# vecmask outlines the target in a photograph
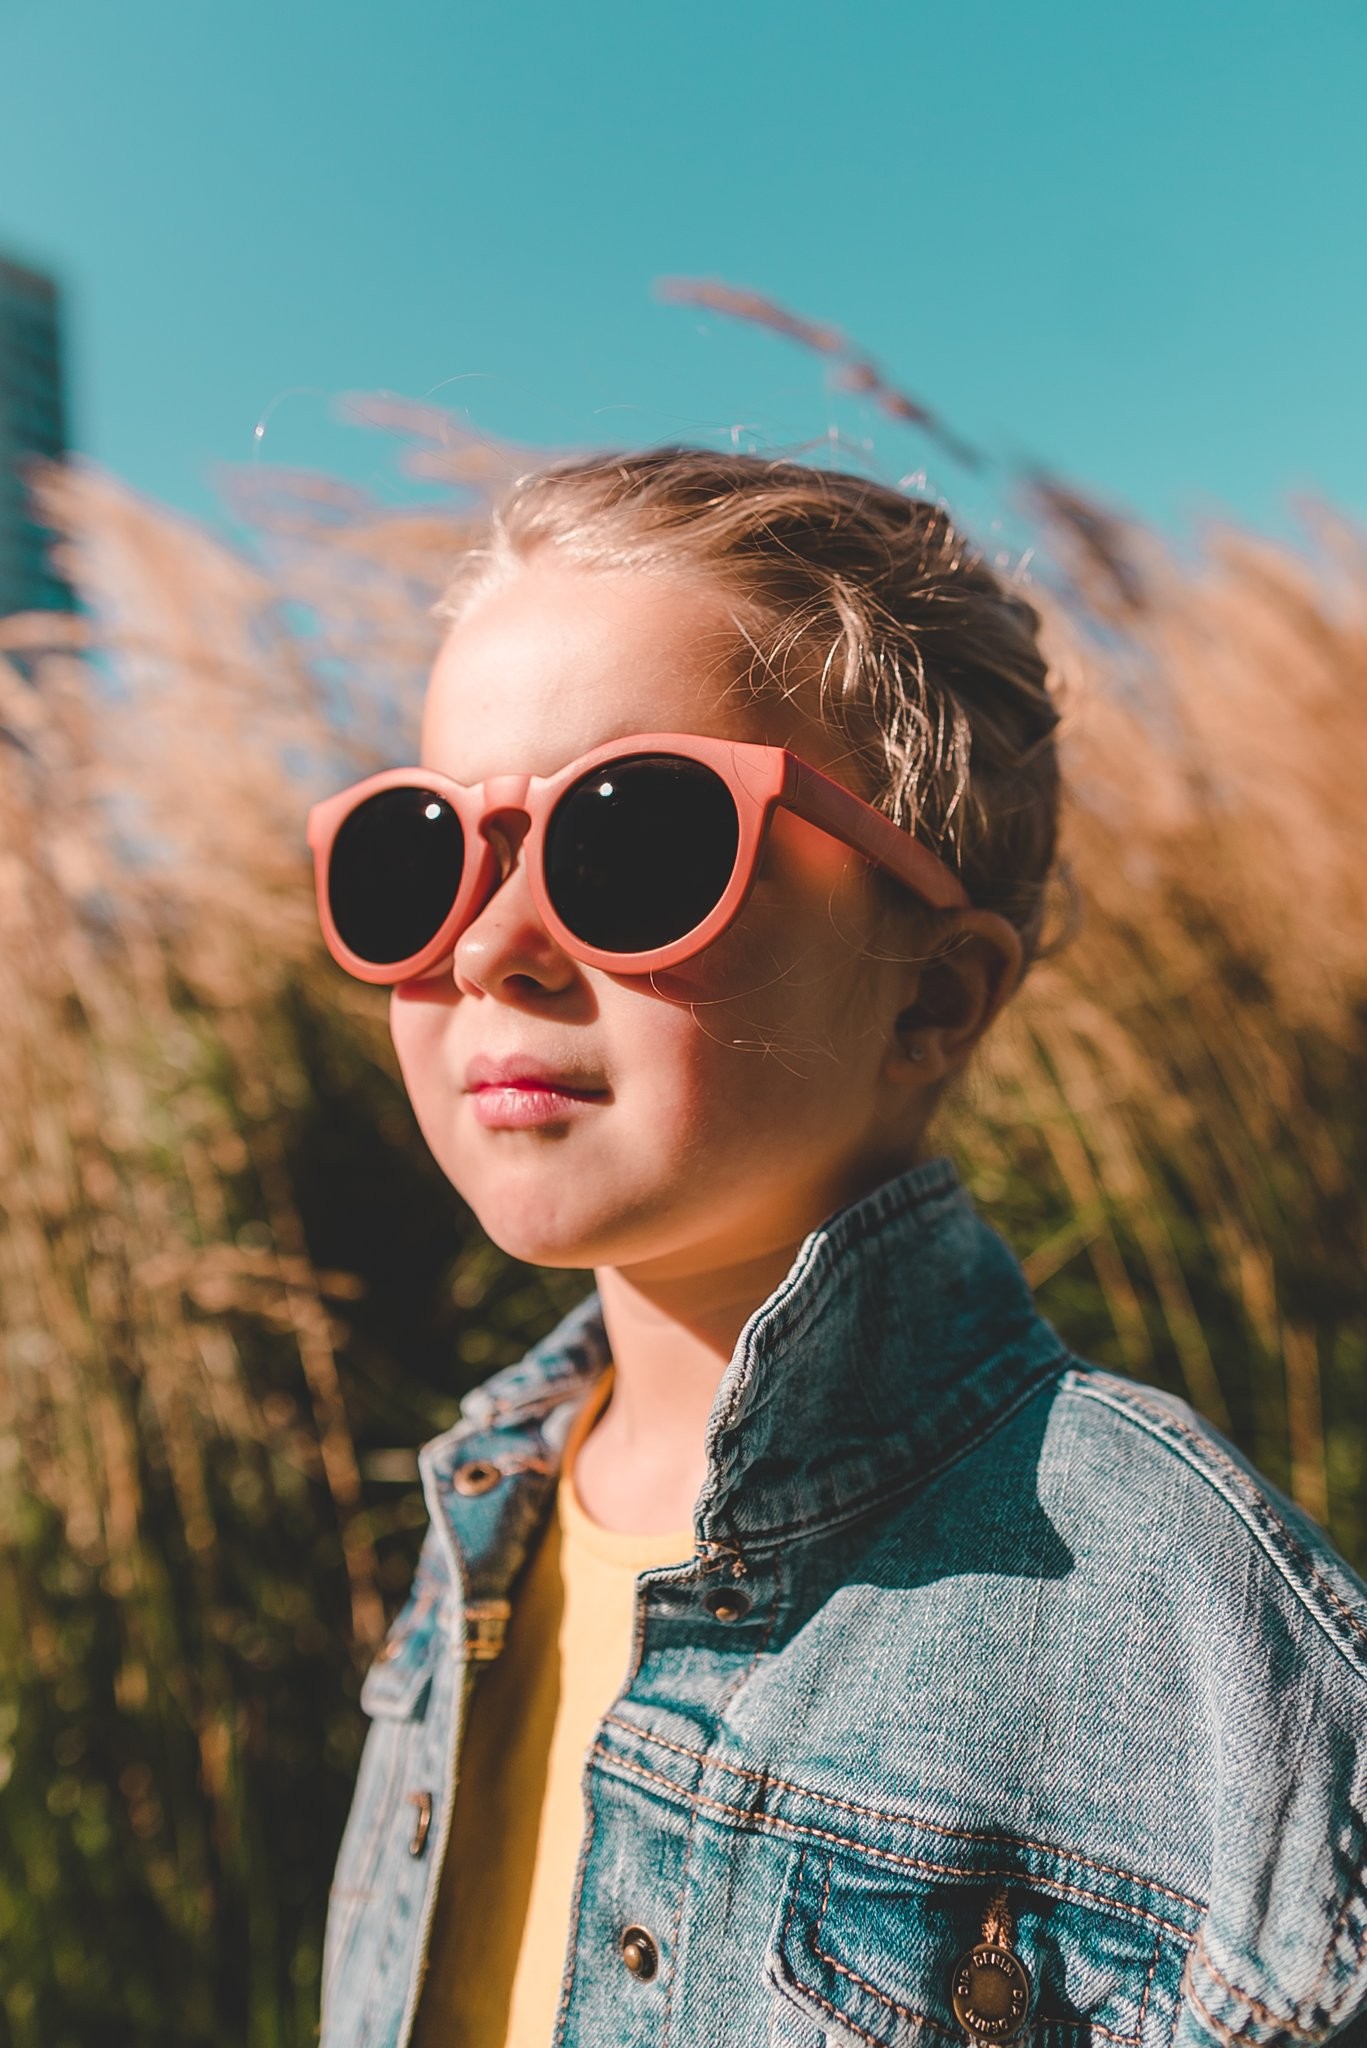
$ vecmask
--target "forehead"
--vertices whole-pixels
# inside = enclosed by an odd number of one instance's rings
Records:
[[[536,561],[515,571],[511,580],[482,595],[447,634],[431,674],[422,723],[422,763],[470,783],[507,771],[547,776],[581,754],[632,732],[675,731],[748,739],[772,736],[742,677],[751,653],[730,615],[728,593],[698,576],[586,571]]]

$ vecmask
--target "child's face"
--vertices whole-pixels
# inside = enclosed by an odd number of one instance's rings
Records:
[[[918,1134],[918,1103],[882,1069],[903,987],[892,968],[863,958],[873,905],[865,863],[826,835],[780,809],[750,899],[720,940],[676,969],[633,977],[582,965],[557,947],[537,917],[519,856],[442,967],[392,992],[391,1029],[403,1077],[427,1144],[492,1239],[514,1257],[549,1266],[638,1268],[641,1279],[698,1276],[793,1244],[820,1219],[910,1163]],[[434,666],[423,718],[421,762],[470,784],[503,772],[546,776],[598,745],[636,732],[675,731],[786,744],[840,777],[832,741],[790,707],[758,708],[735,680],[744,646],[728,621],[724,595],[700,579],[586,573],[537,562],[480,599],[450,631]],[[537,1060],[603,1091],[559,1120],[525,1128],[492,1128],[477,1117],[465,1070],[478,1055]]]

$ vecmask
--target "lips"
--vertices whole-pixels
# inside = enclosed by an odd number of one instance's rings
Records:
[[[595,1078],[579,1071],[555,1067],[523,1054],[496,1059],[480,1056],[469,1062],[465,1083],[475,1121],[488,1130],[504,1132],[546,1130],[562,1135],[569,1124],[589,1118],[612,1098],[605,1088],[586,1085]]]
[[[488,1089],[533,1093],[538,1092],[588,1100],[606,1094],[606,1089],[582,1071],[555,1067],[526,1055],[519,1054],[496,1059],[477,1055],[467,1066],[464,1083],[467,1092],[476,1094]]]

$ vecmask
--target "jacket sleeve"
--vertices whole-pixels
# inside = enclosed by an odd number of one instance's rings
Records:
[[[1244,1531],[1212,1525],[1212,1573],[1224,1586],[1212,1600],[1205,1688],[1215,1759],[1209,1906],[1187,1960],[1175,2048],[1299,2048],[1336,2039],[1367,2048],[1367,1590],[1307,1518],[1263,1483],[1241,1497],[1236,1472],[1216,1472],[1228,1483]]]

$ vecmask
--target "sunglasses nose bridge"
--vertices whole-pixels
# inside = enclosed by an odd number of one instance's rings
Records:
[[[526,807],[526,798],[532,777],[524,774],[507,774],[486,779],[481,790],[483,810],[479,826],[481,833],[487,837],[491,828],[496,829],[516,845],[530,824],[530,814]]]
[[[480,832],[487,839],[496,834],[516,849],[530,827],[530,813],[520,805],[502,805],[497,808],[486,810],[480,821]]]
[[[493,847],[501,873],[506,873],[505,861],[510,866],[531,824],[531,817],[524,801],[531,780],[529,776],[508,775],[490,779],[484,784],[483,797],[485,807],[478,827],[487,844]]]
[[[482,792],[487,818],[507,810],[516,810],[525,814],[525,800],[532,778],[525,774],[507,774],[486,779]]]

